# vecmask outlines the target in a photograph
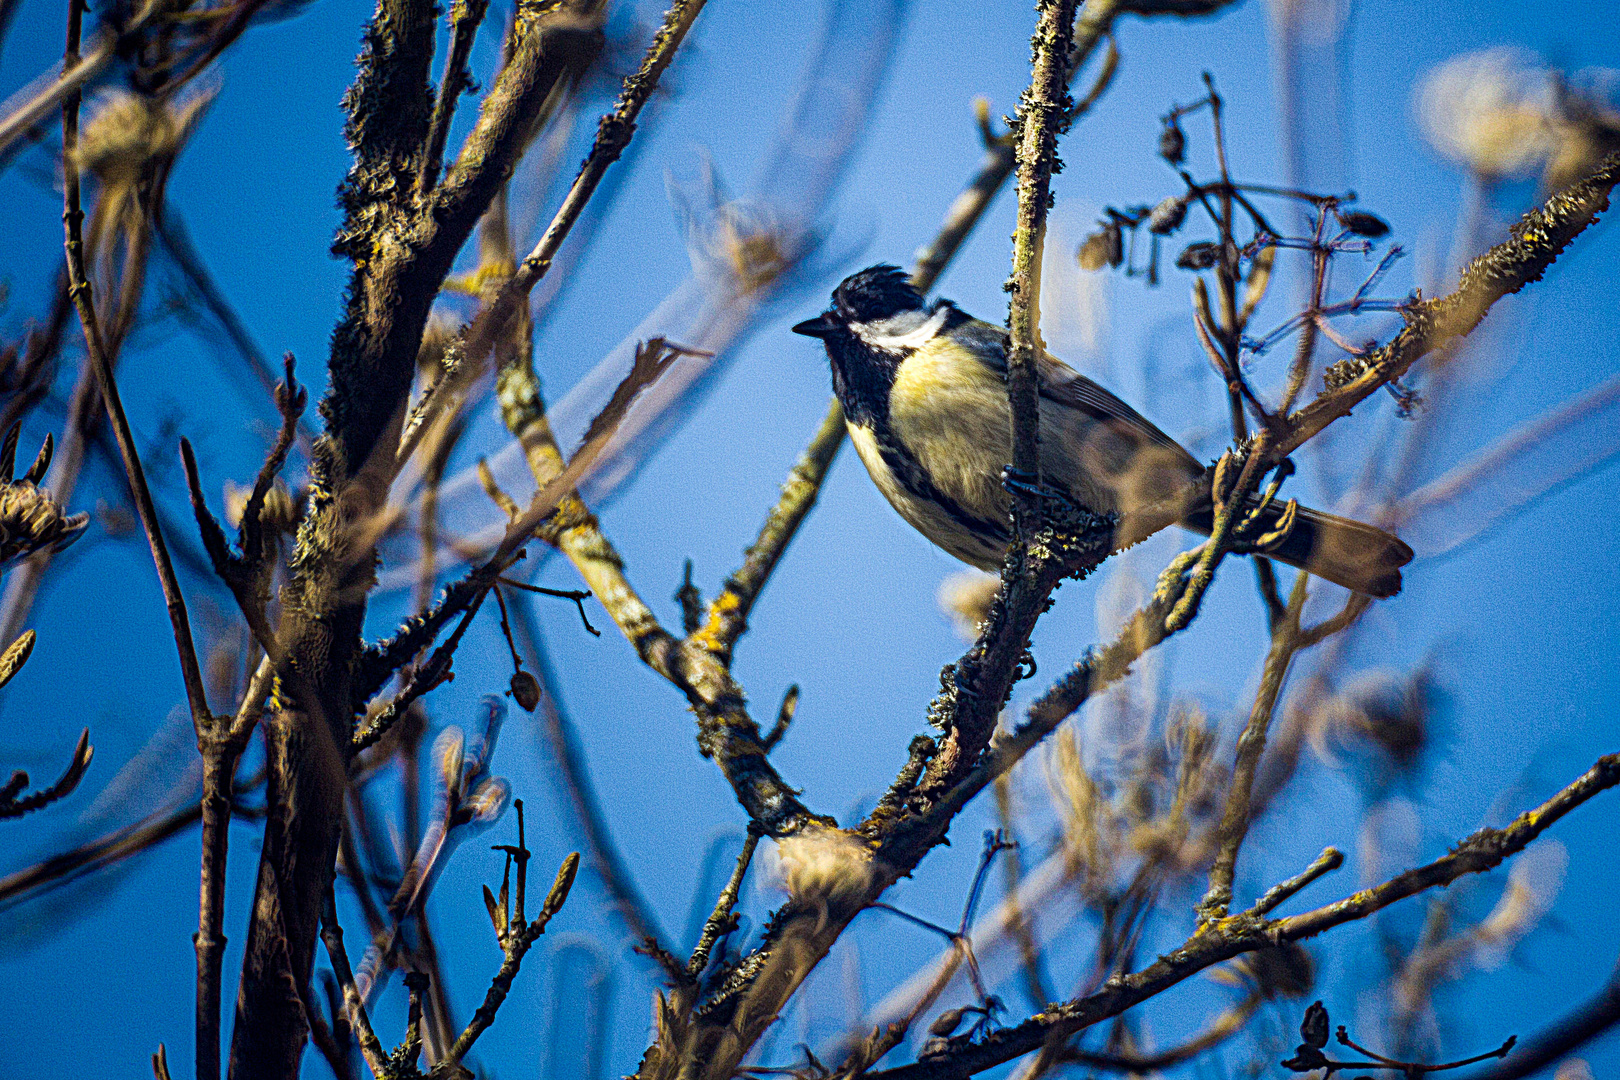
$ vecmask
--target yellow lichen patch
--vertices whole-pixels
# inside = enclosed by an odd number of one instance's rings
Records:
[[[710,605],[708,618],[703,626],[693,633],[692,640],[696,646],[713,655],[723,655],[728,649],[726,629],[728,622],[742,614],[742,597],[728,587],[720,593]]]

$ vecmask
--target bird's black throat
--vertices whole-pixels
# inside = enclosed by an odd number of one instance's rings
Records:
[[[847,328],[838,327],[823,338],[829,358],[834,392],[850,422],[878,430],[887,430],[889,397],[902,356],[869,347]]]

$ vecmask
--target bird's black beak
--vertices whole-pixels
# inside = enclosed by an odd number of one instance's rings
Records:
[[[803,335],[820,338],[825,338],[833,331],[834,327],[825,314],[799,323],[792,327],[792,332]]]

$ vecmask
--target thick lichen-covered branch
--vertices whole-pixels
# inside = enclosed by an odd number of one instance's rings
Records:
[[[929,737],[914,738],[905,768],[859,833],[873,846],[869,876],[829,902],[790,903],[767,926],[764,942],[740,964],[703,1007],[694,1025],[663,1027],[637,1074],[644,1078],[671,1076],[695,1062],[701,1076],[727,1077],[860,909],[877,900],[898,875],[908,873],[943,836],[961,804],[949,797],[972,769],[1027,655],[1028,635],[1062,576],[1076,572],[1076,563],[1101,561],[1115,522],[1097,520],[1094,536],[1078,539],[1044,529],[1036,538],[1037,580],[1010,609],[1004,598],[992,609],[992,629],[971,652],[942,676],[944,691],[931,714],[949,733],[940,745]],[[987,135],[987,155],[978,174],[951,208],[939,237],[919,254],[913,282],[928,290],[1013,168],[1011,142]],[[1106,1],[1085,5],[1069,56],[1068,70],[1077,70],[1109,32],[1121,5]],[[817,440],[841,418],[835,405],[817,432]],[[790,485],[783,501],[790,504],[803,495]],[[915,813],[930,804],[940,809],[938,815]],[[774,512],[761,536],[767,535],[778,518]],[[1156,620],[1161,635],[1168,607]],[[1098,81],[1100,91],[1109,78],[1106,70]]]

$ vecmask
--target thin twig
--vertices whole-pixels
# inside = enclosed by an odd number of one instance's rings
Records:
[[[336,916],[335,895],[329,891],[321,921],[320,936],[342,991],[348,1020],[364,1057],[374,1076],[380,1078],[390,1075],[388,1057],[372,1028],[365,1004],[356,985],[351,965],[343,943],[343,932]]]
[[[749,830],[731,876],[719,895],[713,911],[706,921],[686,967],[687,976],[694,979],[700,976],[708,964],[711,952],[717,941],[736,926],[734,913],[744,878],[760,839],[759,833]]]
[[[426,195],[437,183],[451,120],[460,95],[470,87],[472,80],[467,64],[478,28],[487,12],[488,0],[459,0],[453,5],[450,15],[452,38],[434,105],[415,190],[419,197]]]
[[[194,723],[200,733],[211,719],[186,609],[162,533],[149,487],[121,401],[91,299],[91,288],[87,279],[81,230],[83,219],[77,151],[80,91],[77,85],[67,93],[63,106],[64,227],[70,293],[84,330],[88,356],[94,370],[135,499],[137,513],[145,531],[163,591],[179,655],[183,678]],[[77,63],[83,12],[82,0],[70,0],[65,64],[70,69]]]
[[[500,1006],[509,992],[525,954],[545,930],[549,922],[566,901],[578,867],[579,855],[573,852],[565,858],[540,912],[532,922],[523,923],[520,916],[503,944],[504,959],[486,994],[484,1001],[440,1062],[436,1064],[430,1075],[436,1079],[456,1075],[460,1063],[478,1038],[493,1022]],[[523,898],[521,889],[518,896],[520,910]]]
[[[1237,743],[1236,760],[1218,833],[1219,845],[1209,878],[1209,887],[1198,909],[1200,920],[1220,919],[1226,915],[1231,903],[1236,860],[1250,823],[1250,803],[1254,780],[1266,742],[1266,737],[1285,678],[1299,647],[1299,621],[1307,595],[1308,574],[1297,573],[1284,618],[1274,632],[1249,720]]]
[[[1611,976],[1607,983],[1593,996],[1540,1032],[1520,1042],[1512,1057],[1471,1076],[1470,1080],[1515,1080],[1532,1075],[1575,1052],[1582,1046],[1620,1024],[1620,978]]]
[[[1156,1053],[1132,1055],[1103,1053],[1076,1048],[1065,1048],[1055,1055],[1057,1062],[1082,1065],[1097,1069],[1143,1075],[1159,1072],[1191,1060],[1218,1046],[1242,1030],[1264,1000],[1262,995],[1255,993],[1221,1012],[1203,1032],[1177,1045]]]
[[[19,769],[0,788],[0,819],[15,818],[37,811],[68,796],[76,789],[90,763],[94,749],[89,743],[89,729],[83,729],[68,764],[61,778],[49,786],[19,798],[18,796],[29,784],[29,775]]]
[[[1320,878],[1342,866],[1344,859],[1343,853],[1336,848],[1328,847],[1301,873],[1274,886],[1261,896],[1246,913],[1250,915],[1265,915]]]
[[[1014,846],[1003,859],[1004,886],[1003,891],[1007,923],[1020,955],[1025,991],[1032,1008],[1039,1009],[1051,1000],[1046,984],[1040,951],[1035,938],[1033,920],[1019,902],[1019,887],[1023,875],[1021,848]],[[1003,775],[996,780],[993,788],[1000,828],[1008,835],[1012,835],[1013,822],[1012,787],[1009,776]]]
[[[662,24],[638,70],[627,78],[613,112],[602,117],[596,138],[580,172],[540,240],[501,287],[494,299],[483,307],[465,335],[460,363],[464,366],[481,364],[536,284],[545,276],[561,247],[612,164],[620,158],[636,130],[636,122],[706,0],[676,0],[667,11]],[[416,411],[403,436],[397,460],[406,461],[414,451],[430,402],[425,402]],[[450,385],[451,379],[443,378],[441,384]]]

